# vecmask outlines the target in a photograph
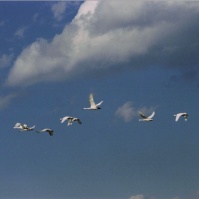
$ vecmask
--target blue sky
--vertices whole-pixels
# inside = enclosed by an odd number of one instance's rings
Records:
[[[199,3],[190,1],[113,1],[42,1],[33,2],[27,1],[20,1],[0,2],[0,80],[1,86],[0,99],[1,121],[0,155],[1,159],[0,170],[0,199],[124,199],[199,199],[199,161],[198,157],[199,149],[198,113],[199,83],[199,60],[198,56],[199,42],[198,18],[199,14]],[[88,111],[81,109],[89,106],[88,97],[92,92],[96,102],[103,100],[102,109],[95,111]],[[71,127],[60,123],[59,119],[68,115],[81,118],[82,124],[74,123]],[[36,125],[36,130],[28,132],[19,132],[12,127],[18,122],[25,123],[31,126]],[[138,110],[148,115],[155,111],[154,122],[139,122]],[[173,115],[179,112],[186,112],[190,115],[186,123],[182,117],[178,122],[174,121]],[[34,131],[48,128],[54,129],[54,135],[50,136],[46,133],[40,134]]]

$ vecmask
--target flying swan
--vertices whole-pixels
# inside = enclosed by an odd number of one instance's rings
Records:
[[[145,122],[153,121],[152,117],[153,118],[155,114],[154,110],[153,112],[150,116],[146,117],[143,113],[139,112],[138,112],[142,118],[143,119],[139,119],[139,121],[147,121]]]
[[[90,107],[88,108],[82,108],[85,110],[94,110],[101,109],[100,106],[103,102],[104,101],[102,101],[97,104],[95,104],[92,92],[89,96]]]
[[[35,127],[35,125],[31,127],[27,127],[29,126],[26,124],[18,123],[17,122],[13,128],[15,129],[19,129],[19,131],[30,131],[34,129]]]
[[[82,124],[81,120],[79,118],[75,118],[70,116],[64,116],[66,117],[60,118],[61,123],[64,123],[67,119],[68,121],[68,127],[70,124],[71,126],[73,122],[76,121],[80,124]]]
[[[181,116],[183,116],[186,122],[187,120],[188,114],[186,113],[179,113],[174,115],[176,123],[178,121]]]
[[[35,132],[40,133],[45,132],[49,133],[50,136],[53,136],[53,133],[54,131],[48,128],[45,128],[45,129],[38,131]]]

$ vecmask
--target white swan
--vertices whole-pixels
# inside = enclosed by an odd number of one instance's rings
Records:
[[[45,132],[49,133],[50,136],[53,136],[53,132],[55,132],[51,129],[47,128],[44,129],[39,131],[35,131],[38,133]]]
[[[31,127],[27,127],[29,126],[26,124],[18,123],[17,122],[13,128],[18,129],[20,130],[18,131],[30,131],[34,129],[35,127],[35,125]]]
[[[104,101],[102,101],[97,104],[95,104],[94,100],[93,95],[91,92],[89,96],[90,107],[88,108],[82,108],[85,110],[94,110],[101,109],[100,106],[103,102]]]
[[[82,124],[81,120],[79,118],[75,118],[70,116],[66,116],[62,118],[60,118],[61,123],[66,122],[64,121],[68,120],[68,127],[70,124],[71,126],[73,122],[76,121],[80,124]]]
[[[139,112],[138,112],[143,119],[139,119],[139,121],[145,121],[150,122],[148,121],[153,121],[152,117],[153,118],[155,114],[154,110],[153,112],[150,116],[146,117],[143,113]]]
[[[185,113],[179,113],[174,115],[176,123],[178,121],[181,116],[183,116],[186,122],[187,120],[188,114],[184,112]]]

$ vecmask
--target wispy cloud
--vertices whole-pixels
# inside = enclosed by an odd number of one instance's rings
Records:
[[[10,65],[13,59],[13,54],[8,55],[4,54],[0,56],[0,68],[4,68]]]
[[[62,1],[60,2],[56,2],[56,3],[52,5],[51,9],[53,13],[54,18],[58,21],[61,21],[63,18],[63,16],[66,10],[67,4],[67,2],[66,1]]]
[[[5,96],[0,96],[0,110],[1,110],[7,107],[16,96],[17,98],[17,95],[13,93],[11,94],[9,94]]]
[[[32,18],[34,22],[36,22],[39,16],[39,14],[37,13],[35,13]]]
[[[133,103],[130,101],[127,102],[118,108],[115,113],[116,116],[123,119],[126,122],[130,122],[133,118],[137,116],[137,113],[134,107],[133,108]]]
[[[146,67],[150,65],[166,67],[172,68],[175,67],[186,74],[187,70],[192,74],[190,71],[194,70],[197,75],[193,77],[198,77],[199,70],[198,66],[199,60],[197,53],[199,49],[198,42],[198,38],[199,30],[195,28],[199,25],[199,5],[197,2],[163,1],[154,2],[148,1],[125,1],[125,3],[120,1],[85,1],[81,5],[77,14],[70,24],[66,26],[61,34],[55,36],[53,40],[49,42],[44,39],[39,39],[23,50],[16,60],[9,74],[6,84],[10,86],[31,85],[43,81],[50,81],[63,79],[69,79],[79,75],[89,74],[97,71],[101,71],[105,72],[111,70],[128,67],[130,64],[133,70],[139,67]],[[55,18],[60,19],[65,9],[65,3],[61,9],[61,2],[54,4],[53,12]],[[23,36],[25,29],[17,30],[19,36]]]
[[[15,33],[14,35],[18,37],[18,38],[22,38],[24,35],[24,34],[28,27],[26,26],[19,28]]]

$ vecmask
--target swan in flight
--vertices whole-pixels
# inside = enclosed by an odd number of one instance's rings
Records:
[[[68,127],[70,124],[71,126],[73,122],[76,121],[80,124],[82,124],[81,120],[79,118],[75,118],[70,116],[66,116],[62,118],[60,118],[61,123],[66,122],[64,121],[68,120]]]
[[[139,121],[145,121],[150,122],[148,121],[153,121],[152,117],[153,118],[155,114],[154,110],[153,112],[150,116],[146,117],[143,113],[139,112],[138,112],[143,119],[139,119]]]
[[[31,127],[27,127],[29,126],[26,124],[18,123],[17,122],[13,128],[18,129],[20,130],[18,131],[30,131],[34,129],[35,127],[35,125]]]
[[[174,115],[176,123],[178,121],[181,116],[183,116],[186,122],[187,120],[188,114],[186,113],[179,113]]]
[[[85,110],[94,110],[101,109],[100,106],[103,102],[104,101],[102,101],[97,104],[95,104],[94,100],[93,95],[91,92],[89,96],[90,107],[88,108],[82,108]]]
[[[35,131],[38,133],[45,132],[49,133],[50,136],[53,136],[53,133],[54,131],[48,128],[46,128],[44,129],[39,131]]]

